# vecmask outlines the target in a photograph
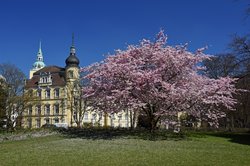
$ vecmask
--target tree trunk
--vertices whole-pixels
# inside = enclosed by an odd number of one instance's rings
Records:
[[[160,119],[160,116],[152,116],[151,120],[150,124],[151,122],[151,129],[150,127],[151,132],[152,132],[157,129],[157,125]]]
[[[231,129],[234,129],[234,117],[231,113]]]
[[[81,128],[81,122],[77,121],[79,122],[76,122],[77,126],[77,128]]]
[[[132,131],[135,127],[136,120],[137,116],[136,118],[137,115],[135,111],[130,110],[130,128]]]
[[[158,121],[159,123],[160,117],[161,116],[156,116],[154,113],[156,112],[155,108],[156,110],[155,106],[152,106],[148,104],[147,107],[148,108],[142,108],[145,113],[146,113],[148,121],[149,121],[150,127],[151,128],[149,128],[151,132],[155,130],[157,126]]]

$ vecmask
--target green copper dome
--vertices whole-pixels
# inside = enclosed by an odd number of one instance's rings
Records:
[[[41,43],[40,41],[39,50],[37,54],[37,57],[36,61],[33,65],[33,69],[40,69],[46,66],[44,62],[43,61],[43,56],[41,47]]]
[[[45,63],[40,61],[38,61],[33,64],[33,68],[37,68],[35,69],[40,68],[41,68],[45,67]]]

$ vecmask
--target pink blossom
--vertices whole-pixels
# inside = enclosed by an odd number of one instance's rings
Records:
[[[117,112],[123,109],[127,109],[135,111],[149,110],[157,117],[163,117],[169,115],[176,115],[179,111],[184,111],[191,115],[198,117],[204,115],[216,125],[219,119],[224,113],[218,108],[225,107],[232,110],[237,101],[232,97],[236,90],[234,86],[235,79],[227,77],[216,79],[211,79],[203,75],[198,74],[199,71],[205,69],[199,65],[203,60],[208,59],[210,56],[203,53],[205,48],[199,49],[194,53],[187,51],[187,45],[174,47],[165,45],[167,38],[162,30],[157,36],[156,41],[152,42],[148,40],[142,40],[139,45],[130,45],[125,51],[117,50],[115,55],[110,55],[101,63],[97,63],[82,69],[82,71],[89,73],[81,79],[88,79],[88,85],[82,89],[85,93],[84,97],[90,97],[97,101],[93,106],[103,111],[110,112]]]

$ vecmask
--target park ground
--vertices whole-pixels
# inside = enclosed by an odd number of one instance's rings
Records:
[[[250,133],[205,132],[188,132],[175,134],[163,131],[159,131],[152,133],[145,131],[111,130],[97,129],[85,129],[81,130],[71,129],[70,130],[54,131],[32,131],[14,134],[0,134],[0,164],[1,166],[18,165],[56,165],[60,166],[69,165],[106,165],[110,166],[115,165],[154,165],[158,166],[165,165],[186,165],[184,166],[194,165],[221,166],[219,165],[231,166],[246,166],[250,165]],[[18,139],[18,135],[23,137]]]

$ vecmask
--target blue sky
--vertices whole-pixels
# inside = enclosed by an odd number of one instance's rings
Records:
[[[227,45],[234,33],[241,34],[246,34],[249,30],[249,19],[245,20],[244,10],[246,9],[248,0],[21,0],[0,0],[0,63],[11,63],[16,65],[27,75],[35,60],[39,44],[39,40],[42,40],[42,47],[44,58],[46,65],[55,65],[65,67],[65,60],[69,54],[69,48],[71,44],[71,35],[73,31],[75,35],[75,44],[77,51],[77,55],[81,61],[80,65],[85,66],[103,59],[105,54],[112,53],[115,49],[125,49],[128,44],[137,44],[142,38],[153,39],[162,27],[168,36],[168,45],[174,45],[189,42],[189,50],[193,51],[198,48],[208,45],[210,47],[205,53],[212,54],[227,52]]]

